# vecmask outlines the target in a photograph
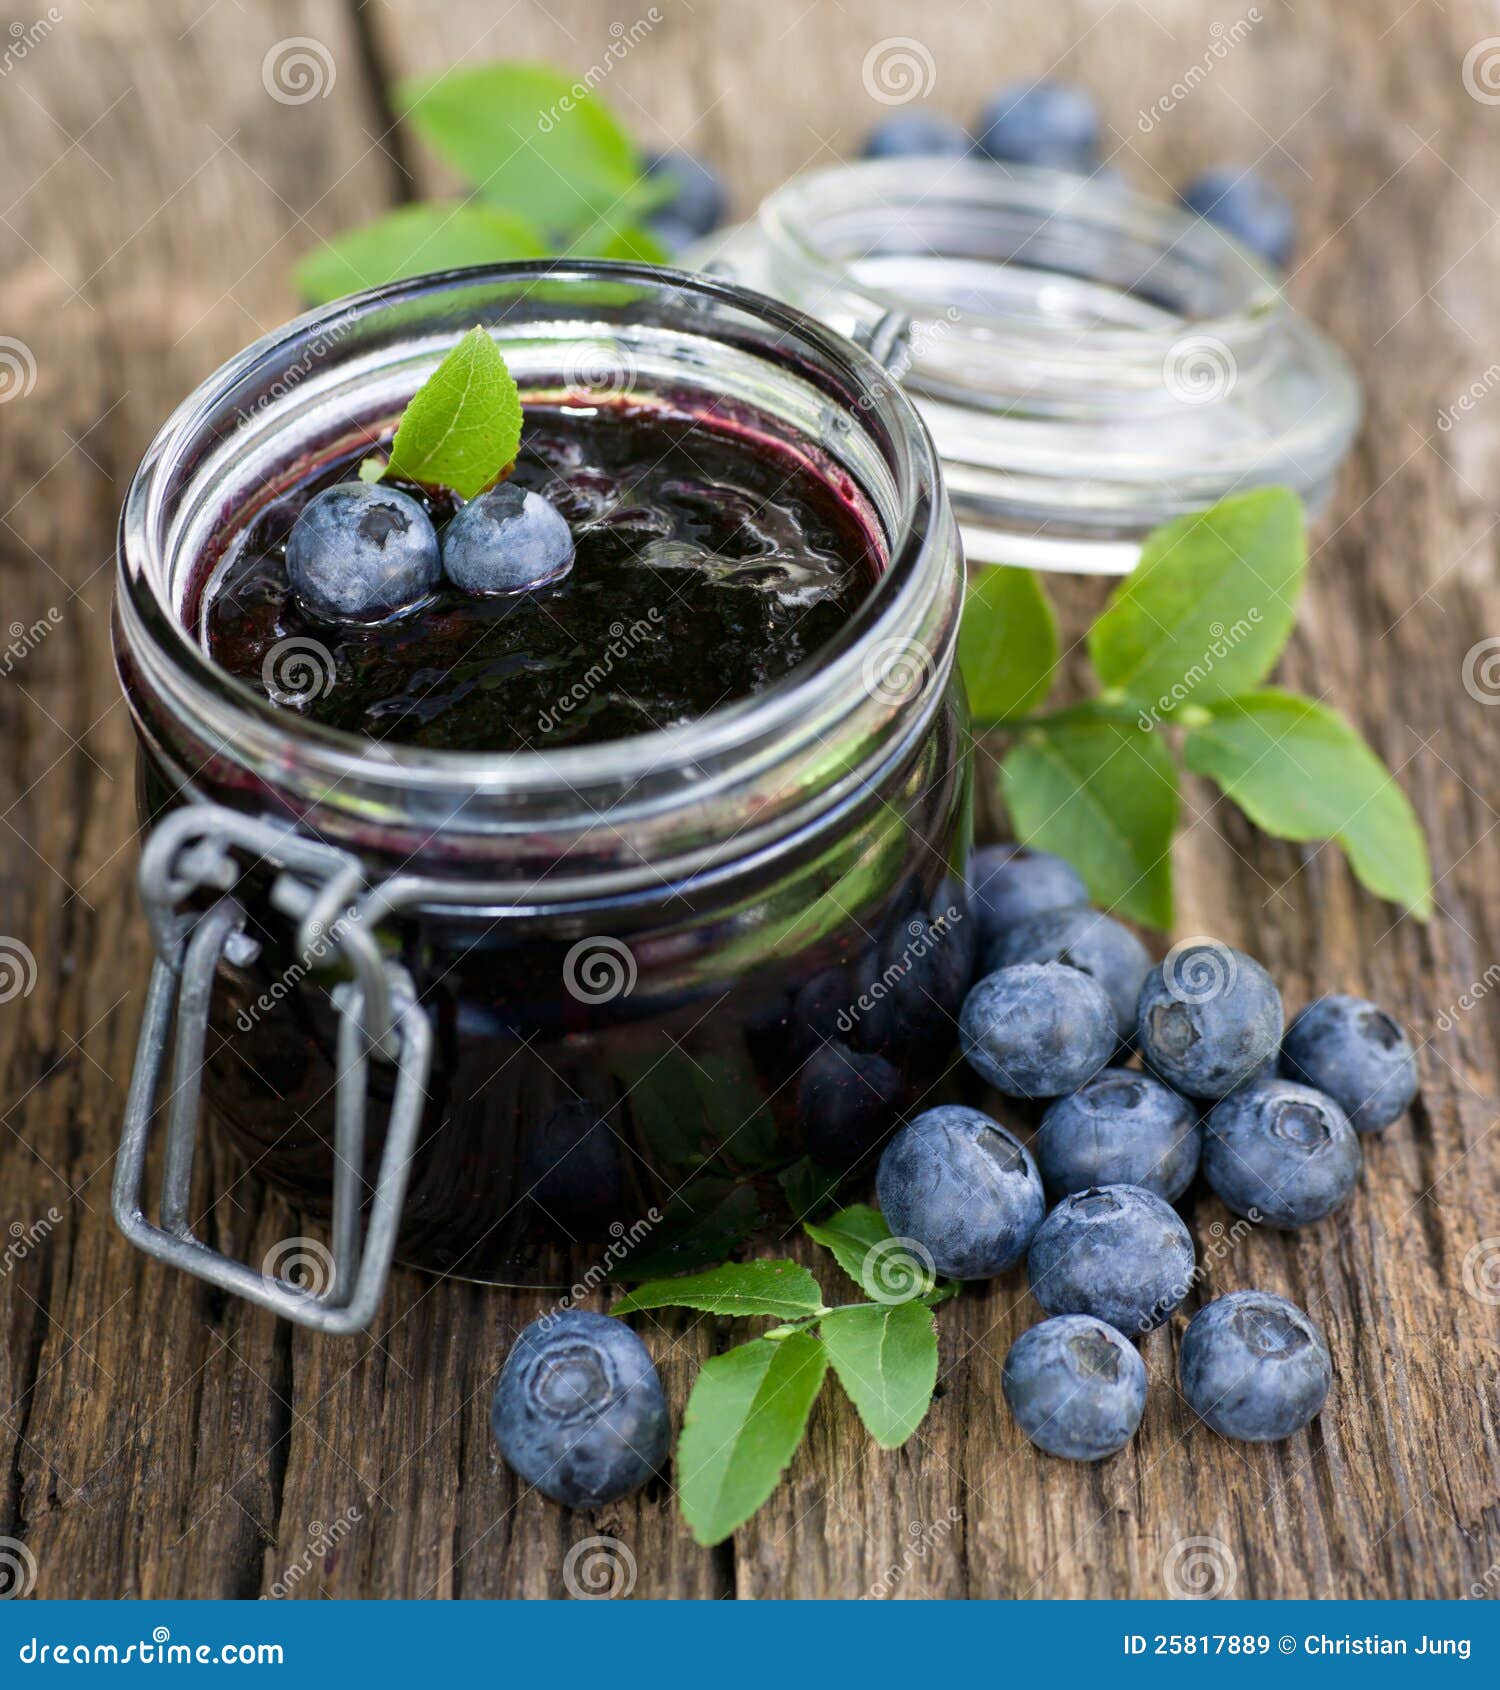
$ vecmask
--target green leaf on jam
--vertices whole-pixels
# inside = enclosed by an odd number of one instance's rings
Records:
[[[923,1304],[908,1301],[890,1306],[854,1306],[834,1311],[820,1323],[823,1345],[839,1379],[869,1432],[882,1448],[893,1449],[904,1443],[918,1429],[930,1406],[937,1377],[938,1347],[934,1316]]]
[[[678,1446],[676,1479],[681,1510],[697,1541],[706,1547],[722,1542],[767,1500],[800,1443],[826,1371],[828,1357],[820,1340],[806,1332],[795,1332],[779,1340],[760,1338],[712,1359],[704,1364],[687,1402]]]
[[[1003,791],[1019,840],[1065,857],[1080,871],[1095,903],[1156,928],[1168,929],[1172,920],[1171,844],[1178,813],[1176,769],[1164,737],[1131,716],[1087,705],[1027,729],[1000,765]]]
[[[1047,697],[1058,658],[1057,627],[1050,604],[1031,570],[991,564],[980,568],[971,576],[964,603],[959,642],[959,661],[977,731],[1031,711]]]
[[[517,214],[497,208],[437,202],[407,205],[337,236],[302,259],[294,272],[299,294],[312,306],[328,302],[353,292],[421,274],[457,267],[542,258],[549,250],[534,224]]]
[[[478,326],[463,337],[409,402],[398,426],[387,462],[377,475],[361,470],[363,480],[378,479],[381,474],[427,486],[448,489],[469,500],[495,483],[515,461],[521,435],[522,411],[517,387],[492,337]]]
[[[1271,689],[1214,704],[1211,720],[1188,733],[1183,750],[1188,769],[1213,779],[1256,825],[1276,837],[1302,842],[1333,838],[1343,847],[1358,878],[1371,890],[1425,919],[1433,913],[1431,867],[1422,828],[1406,795],[1372,749],[1341,716],[1311,699]]]
[[[783,1260],[757,1260],[741,1264],[730,1264],[702,1273],[643,1284],[615,1304],[610,1312],[615,1315],[667,1307],[688,1308],[712,1314],[743,1317],[768,1316],[784,1320],[809,1318],[825,1312],[820,1288],[808,1268]]]
[[[647,177],[636,144],[594,92],[573,77],[543,63],[501,62],[473,67],[451,68],[437,76],[400,83],[395,94],[398,110],[486,201],[522,216],[549,236],[566,241],[605,218],[626,225],[671,196],[671,182]]]

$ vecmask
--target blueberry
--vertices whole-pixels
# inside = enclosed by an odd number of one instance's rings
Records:
[[[1264,1291],[1244,1290],[1225,1295],[1198,1311],[1183,1336],[1179,1361],[1179,1381],[1188,1404],[1212,1429],[1229,1438],[1258,1442],[1285,1439],[1306,1425],[1323,1407],[1331,1381],[1331,1361],[1322,1334],[1308,1315],[1287,1300]]]
[[[528,1135],[522,1157],[522,1180],[532,1201],[554,1222],[569,1233],[597,1233],[604,1224],[618,1216],[623,1205],[623,1171],[620,1140],[593,1104],[577,1098],[561,1103]]]
[[[1043,911],[1023,919],[1001,934],[986,957],[990,969],[1025,963],[1060,962],[1091,976],[1102,986],[1113,1007],[1120,1044],[1128,1047],[1134,1039],[1140,990],[1151,967],[1150,955],[1140,940],[1117,920],[1083,906]]]
[[[519,1476],[556,1501],[575,1509],[594,1509],[638,1489],[662,1466],[669,1448],[669,1417],[661,1384],[644,1344],[625,1323],[601,1314],[571,1310],[533,1322],[521,1332],[504,1365],[493,1401],[492,1427],[502,1458]]]
[[[297,597],[311,614],[331,620],[378,621],[414,604],[430,592],[439,579],[439,549],[432,523],[419,504],[403,492],[351,481],[327,488],[308,501],[292,526],[286,549],[287,572]]]
[[[1196,941],[1177,946],[1147,977],[1139,999],[1138,1036],[1141,1052],[1149,1067],[1175,1089],[1193,1097],[1219,1098],[1245,1083],[1279,1047],[1284,1022],[1280,993],[1262,966],[1249,957],[1215,941]]]
[[[1042,81],[1034,84],[1016,83],[1001,90],[982,110],[976,135],[979,148],[993,159],[1087,173],[1098,163],[1100,120],[1094,97],[1080,86],[1060,81]]]
[[[1121,1333],[1094,1317],[1067,1313],[1047,1320],[1023,1333],[1009,1349],[1002,1371],[1002,1391],[1013,1415],[1027,1439],[1048,1453],[1073,1460],[1096,1461],[1117,1452],[1134,1436],[1144,1410],[1147,1382],[1143,1360]]]
[[[1164,1322],[1185,1297],[1194,1282],[1195,1254],[1189,1231],[1173,1209],[1156,1194],[1136,1186],[1119,1184],[1087,1189],[1064,1198],[1039,1226],[1028,1252],[1028,1276],[1035,1300],[1050,1314],[1086,1314],[1103,1321],[1125,1334],[1143,1333]]]
[[[707,235],[723,221],[727,204],[725,190],[718,176],[709,166],[685,151],[671,150],[648,159],[647,172],[650,177],[663,179],[673,188],[672,195],[648,221],[654,229],[659,219],[669,221],[699,236]]]
[[[887,115],[867,136],[862,155],[867,158],[884,158],[909,156],[960,157],[968,154],[972,147],[971,139],[964,127],[944,114],[922,106],[910,106]]]
[[[511,593],[552,583],[565,574],[573,563],[574,544],[567,521],[542,495],[507,483],[479,495],[460,510],[443,533],[442,568],[452,584],[473,593]]]
[[[937,1273],[963,1279],[991,1278],[1008,1269],[1023,1256],[1046,1209],[1042,1186],[1029,1153],[1013,1134],[977,1110],[945,1104],[919,1115],[898,1132],[883,1152],[876,1177],[879,1208],[894,1235],[918,1242],[930,1253]]]
[[[1218,1102],[1206,1119],[1202,1168],[1212,1189],[1234,1212],[1282,1229],[1295,1229],[1327,1216],[1349,1200],[1363,1163],[1359,1140],[1343,1110],[1329,1096],[1294,1082],[1274,1078],[1236,1092]]]
[[[798,1084],[798,1110],[804,1125],[804,1141],[809,1156],[822,1167],[844,1171],[852,1168],[885,1137],[894,1123],[903,1090],[900,1072],[880,1055],[857,1052],[841,1041],[834,1040],[813,1054],[804,1065]]]
[[[1295,245],[1296,219],[1292,205],[1282,192],[1249,169],[1229,167],[1208,170],[1191,179],[1179,192],[1183,204],[1223,230],[1255,254],[1277,267],[1285,269]]]
[[[672,258],[676,258],[702,238],[699,232],[669,213],[665,212],[651,216],[649,224],[649,231]]]
[[[1171,1202],[1186,1190],[1198,1168],[1203,1134],[1196,1106],[1151,1076],[1111,1067],[1071,1094],[1057,1099],[1047,1109],[1031,1147],[1048,1193],[1055,1199],[1094,1185],[1126,1184],[1142,1187]]]
[[[1330,1096],[1343,1108],[1357,1132],[1380,1131],[1408,1110],[1417,1092],[1416,1056],[1405,1032],[1395,1020],[1371,1002],[1337,993],[1308,1004],[1290,1023],[1282,1047],[1281,1061],[1283,1073]]]
[[[1075,1090],[1108,1064],[1116,1046],[1115,1016],[1103,988],[1088,975],[1058,962],[1003,968],[983,977],[964,999],[959,1022],[961,1050],[972,1068],[998,1090],[1016,1097],[1047,1098]]]
[[[970,859],[969,888],[971,912],[979,927],[980,954],[984,956],[1005,931],[1023,919],[1045,910],[1088,903],[1087,887],[1071,865],[1056,856],[1009,843],[975,850]]]

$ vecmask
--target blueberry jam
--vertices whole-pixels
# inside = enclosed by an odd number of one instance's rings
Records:
[[[680,725],[775,683],[828,642],[867,594],[884,561],[869,514],[786,447],[662,407],[617,401],[598,406],[529,405],[521,452],[509,484],[545,495],[569,522],[577,552],[571,571],[550,585],[497,597],[466,593],[445,580],[423,603],[376,626],[325,621],[307,612],[289,588],[286,540],[299,511],[313,494],[355,475],[355,461],[342,458],[260,512],[243,532],[208,595],[203,626],[208,649],[219,666],[309,718],[355,735],[432,749],[509,752],[606,741]],[[290,695],[276,686],[275,646],[296,637],[321,641],[334,659],[330,683]],[[441,533],[457,508],[449,498],[409,487]]]

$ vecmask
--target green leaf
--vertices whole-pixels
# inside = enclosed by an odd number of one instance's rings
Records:
[[[545,256],[548,249],[536,227],[524,218],[499,209],[440,202],[408,205],[339,235],[303,258],[295,270],[295,284],[308,304],[321,304],[363,289],[412,276],[460,266],[533,259]]]
[[[888,1307],[856,1306],[833,1311],[820,1324],[824,1347],[840,1381],[870,1433],[882,1448],[897,1448],[915,1432],[930,1407],[937,1376],[938,1349],[934,1317],[921,1303],[907,1302]]]
[[[706,1174],[691,1180],[669,1203],[659,1224],[651,1232],[647,1246],[631,1253],[611,1267],[610,1278],[627,1283],[645,1282],[723,1261],[765,1218],[761,1200],[751,1184],[720,1175]]]
[[[617,221],[597,223],[569,242],[563,255],[572,258],[595,258],[613,261],[664,265],[672,263],[672,256],[660,240],[644,224]]]
[[[1303,512],[1299,499],[1286,488],[1268,488],[1224,499],[1211,508],[1179,518],[1149,535],[1136,568],[1117,591],[1089,633],[1090,658],[1104,687],[1124,693],[1154,716],[1165,716],[1189,700],[1200,703],[1245,692],[1269,675],[1292,629],[1307,562]]]
[[[833,1199],[845,1177],[845,1173],[824,1168],[807,1158],[802,1158],[781,1171],[777,1176],[794,1219],[801,1220],[827,1207]]]
[[[546,64],[514,61],[450,70],[435,77],[404,82],[396,89],[396,105],[422,136],[485,198],[518,214],[550,234],[571,235],[618,211],[627,222],[670,191],[670,184],[646,182],[635,143],[589,88]]]
[[[1380,759],[1341,715],[1309,699],[1275,689],[1216,704],[1210,722],[1188,734],[1183,751],[1188,769],[1213,779],[1256,825],[1278,837],[1302,842],[1330,838],[1342,844],[1359,879],[1371,890],[1425,919],[1432,913],[1431,869],[1423,831],[1408,799]]]
[[[862,1275],[869,1250],[893,1236],[880,1212],[869,1205],[859,1204],[844,1209],[820,1223],[804,1223],[804,1230],[810,1238],[831,1251],[839,1265],[854,1282],[864,1288]]]
[[[386,473],[423,485],[445,487],[469,499],[490,486],[515,459],[521,433],[522,411],[516,386],[491,336],[478,326],[463,337],[409,402],[395,434]]]
[[[1051,606],[1031,570],[994,565],[983,567],[971,576],[964,604],[959,643],[959,661],[976,724],[985,726],[1029,713],[1047,697],[1058,656],[1057,628]]]
[[[1001,764],[1002,789],[1018,835],[1023,841],[1063,856],[1080,871],[1095,902],[1159,929],[1169,928],[1172,920],[1171,844],[1178,812],[1175,766],[1161,736],[1122,716],[1100,709],[1080,709],[1026,731]]]
[[[689,1308],[713,1314],[736,1316],[770,1316],[785,1320],[815,1316],[823,1311],[822,1291],[809,1270],[791,1261],[757,1260],[741,1264],[729,1264],[694,1275],[655,1281],[639,1286],[612,1307],[612,1315],[666,1307]]]
[[[682,1513],[699,1543],[707,1547],[723,1541],[764,1503],[797,1450],[826,1371],[827,1359],[822,1343],[809,1333],[797,1333],[780,1340],[759,1339],[710,1360],[702,1368],[686,1406],[677,1455],[677,1483]]]

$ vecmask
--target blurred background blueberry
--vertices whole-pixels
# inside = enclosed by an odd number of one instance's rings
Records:
[[[977,144],[984,153],[995,160],[1043,166],[1089,174],[1099,162],[1100,120],[1096,103],[1089,91],[1069,82],[1047,80],[1030,84],[1017,82],[1002,89],[982,110],[976,130]]]
[[[723,221],[727,207],[727,195],[717,174],[710,166],[683,150],[670,150],[648,158],[646,169],[648,177],[663,180],[672,186],[674,194],[648,217],[648,226],[669,248],[676,249],[668,235],[680,236],[684,230],[691,239],[708,234]]]
[[[1271,265],[1285,269],[1295,248],[1296,220],[1292,204],[1280,190],[1249,169],[1231,166],[1205,170],[1185,183],[1178,194],[1184,206],[1207,219]]]
[[[910,156],[935,156],[958,157],[968,154],[974,146],[971,138],[962,125],[939,111],[920,105],[914,105],[892,112],[869,131],[861,155],[871,159]]]

